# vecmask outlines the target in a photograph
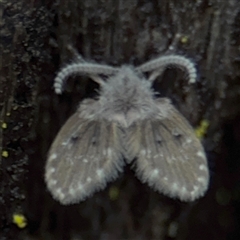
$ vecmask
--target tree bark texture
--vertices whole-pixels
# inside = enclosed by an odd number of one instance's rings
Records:
[[[0,239],[54,239],[58,240],[79,239],[181,239],[239,239],[240,187],[240,103],[240,2],[236,0],[200,0],[196,1],[188,0],[177,1],[173,0],[67,0],[46,1],[34,0],[1,0],[0,5],[0,146],[1,153],[0,180]],[[53,89],[53,80],[59,68],[74,58],[68,49],[69,45],[73,46],[85,59],[116,66],[123,64],[138,65],[163,54],[172,53],[184,55],[196,63],[198,71],[198,80],[195,86],[189,86],[182,71],[171,69],[166,70],[162,78],[153,87],[163,96],[171,98],[173,102],[195,128],[205,119],[211,124],[202,140],[207,154],[211,173],[211,181],[207,195],[193,203],[185,203],[163,196],[138,181],[130,167],[126,167],[125,171],[116,181],[109,183],[106,189],[93,195],[85,201],[71,206],[63,206],[53,200],[44,183],[44,168],[48,149],[61,126],[76,109],[81,100],[94,94],[98,86],[87,78],[71,77],[62,96],[55,95]],[[25,227],[13,223],[13,217],[22,215],[28,221]]]

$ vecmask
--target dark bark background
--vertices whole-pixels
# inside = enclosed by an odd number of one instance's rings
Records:
[[[0,239],[54,239],[58,240],[79,239],[196,239],[240,239],[240,47],[240,0],[183,0],[179,1],[171,0],[57,0],[0,0],[0,139],[1,161],[0,172]],[[211,173],[211,182],[206,196],[192,203],[183,203],[155,192],[146,185],[141,184],[135,177],[133,172],[128,166],[118,180],[108,184],[106,189],[95,194],[84,202],[69,206],[63,206],[53,200],[44,183],[44,168],[48,149],[59,129],[77,107],[80,100],[95,94],[97,85],[85,78],[71,77],[62,96],[55,95],[52,87],[55,74],[62,65],[71,61],[72,56],[67,47],[68,43],[72,45],[88,60],[114,65],[120,65],[126,63],[137,65],[162,54],[171,52],[184,55],[190,58],[196,63],[199,75],[197,85],[189,86],[181,71],[169,68],[154,87],[164,96],[168,96],[194,127],[198,127],[202,120],[208,120],[210,125],[202,141],[207,154]],[[23,228],[13,222],[13,217],[21,213],[27,219],[27,225]]]

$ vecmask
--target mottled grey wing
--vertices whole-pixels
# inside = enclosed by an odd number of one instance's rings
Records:
[[[140,180],[147,183],[156,190],[169,196],[178,198],[183,201],[192,201],[198,198],[204,194],[208,187],[209,179],[209,175],[206,157],[202,146],[199,140],[196,136],[192,128],[184,117],[169,103],[167,107],[167,101],[159,99],[157,103],[161,114],[154,118],[150,118],[132,126],[132,131],[135,131],[140,139],[139,147],[139,151],[136,162],[136,173]]]
[[[85,199],[96,191],[104,188],[107,182],[116,178],[119,171],[121,171],[124,164],[121,153],[120,131],[115,122],[108,122],[103,120],[99,121],[92,121],[79,117],[79,111],[72,116],[68,120],[62,128],[55,139],[50,149],[46,165],[45,178],[47,186],[54,198],[61,202],[63,204],[73,204]]]

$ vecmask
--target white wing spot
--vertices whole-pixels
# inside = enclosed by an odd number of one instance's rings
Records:
[[[192,139],[191,138],[187,138],[186,141],[186,143],[189,143],[187,144],[192,143]]]
[[[106,156],[107,152],[106,153],[106,149],[103,150],[103,155]]]
[[[60,188],[59,187],[56,191],[57,194],[61,194],[62,193],[62,189]]]
[[[56,169],[52,167],[53,168],[47,169],[46,174],[46,179],[52,178],[51,177],[51,176],[56,170]]]
[[[156,178],[158,176],[159,172],[159,170],[157,169],[153,169],[155,170],[152,170],[150,174],[150,178]]]
[[[111,156],[112,154],[112,149],[110,148],[108,148],[107,151],[108,156]]]
[[[86,181],[89,183],[93,181],[92,180],[89,176]]]
[[[205,154],[201,151],[198,151],[197,154],[198,157],[205,158]]]
[[[172,184],[172,191],[174,192],[178,190],[179,188],[178,184],[176,182]]]
[[[193,188],[195,189],[189,193],[192,195],[195,195],[199,190],[199,186],[194,186]]]
[[[70,196],[71,195],[75,195],[76,192],[74,188],[70,188],[69,191]]]
[[[182,187],[181,190],[181,192],[183,195],[187,193],[187,191],[186,187]]]
[[[51,161],[57,158],[57,154],[55,153],[54,153],[50,156],[49,160]]]
[[[66,146],[68,143],[68,141],[63,142],[61,144],[62,146]]]
[[[97,169],[96,172],[97,176],[102,179],[103,177],[104,179],[105,175],[103,169]]]
[[[82,184],[78,184],[78,190],[82,191],[84,188]]]
[[[143,148],[140,152],[141,155],[144,156],[146,155],[146,150],[144,149]]]
[[[166,157],[166,160],[168,164],[171,164],[172,162],[172,158],[168,157]]]
[[[84,189],[84,185],[80,183],[81,184],[78,184],[77,190],[80,191],[83,196],[86,194],[86,190]]]
[[[147,156],[150,157],[152,152],[151,151],[149,148],[147,151]]]
[[[52,167],[52,168],[49,169],[50,174],[51,173],[53,173],[57,170],[56,169]]]
[[[187,138],[183,143],[183,145],[181,145],[185,148],[190,146],[188,145],[192,143],[192,139],[191,138]]]
[[[88,163],[88,161],[85,157],[83,160],[84,163]]]
[[[95,117],[95,116],[93,113],[92,115],[88,115],[88,117],[86,118],[91,119]]]
[[[199,190],[199,186],[194,186],[194,191],[198,191]]]
[[[199,170],[206,171],[207,171],[207,167],[203,164],[202,164],[199,166]]]
[[[206,179],[203,177],[199,177],[198,176],[197,181],[203,184],[207,183],[206,182]]]
[[[57,180],[49,180],[49,185],[52,186],[56,185],[57,184]]]
[[[58,188],[56,191],[57,196],[61,199],[64,199],[65,197],[65,193],[64,195],[61,188]]]
[[[168,181],[168,178],[166,177],[163,178],[164,181]]]

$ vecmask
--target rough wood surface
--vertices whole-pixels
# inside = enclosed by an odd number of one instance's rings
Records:
[[[239,166],[240,128],[240,58],[240,1],[202,0],[197,1],[187,0],[178,1],[170,0],[132,0],[128,1],[120,0],[105,1],[97,0],[63,0],[53,1],[1,0],[0,5],[0,134],[1,166],[0,187],[0,239],[110,239],[228,239],[239,239],[240,234],[237,214],[240,210],[236,205],[239,201],[239,182],[240,170]],[[46,189],[43,179],[47,151],[58,130],[76,108],[80,100],[93,95],[97,86],[84,78],[71,78],[63,95],[59,97],[54,94],[52,84],[56,71],[65,63],[71,61],[72,56],[67,47],[68,43],[77,49],[86,59],[114,65],[129,64],[140,64],[161,54],[170,53],[182,54],[192,59],[196,64],[199,74],[198,83],[193,87],[188,85],[181,71],[169,69],[154,87],[163,95],[170,97],[187,119],[196,127],[203,120],[207,119],[210,125],[203,142],[208,155],[210,168],[212,172],[212,181],[207,195],[195,203],[187,204],[164,197],[138,181],[128,167],[118,180],[112,183],[103,191],[96,194],[84,202],[73,206],[62,206],[54,201]],[[22,229],[12,222],[13,216],[21,213],[27,218],[27,226]],[[117,197],[113,197],[112,192],[118,192]]]

